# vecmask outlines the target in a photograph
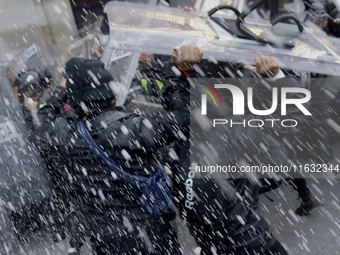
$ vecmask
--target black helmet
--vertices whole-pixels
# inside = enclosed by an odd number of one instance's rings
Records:
[[[81,102],[85,103],[96,101],[106,100],[115,98],[115,95],[111,88],[109,84],[114,80],[110,72],[104,67],[104,63],[99,60],[92,60],[80,58],[71,58],[65,65],[65,71],[64,76],[67,80],[66,84],[69,94],[69,104],[73,107],[78,106]]]
[[[34,71],[26,71],[26,72],[18,74],[18,76],[15,83],[15,86],[18,86],[18,90],[20,102],[22,102],[24,98],[24,93],[29,91],[32,92],[33,96],[37,95],[44,90],[45,85],[46,87],[46,82],[43,76],[41,76],[38,72]]]
[[[40,92],[44,89],[46,81],[45,80],[40,74],[35,71],[28,71],[18,75],[17,82],[19,92],[23,93],[27,91]]]

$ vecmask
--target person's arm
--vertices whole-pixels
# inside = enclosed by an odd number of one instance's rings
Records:
[[[285,76],[282,71],[281,71],[277,62],[274,58],[267,56],[260,56],[262,57],[257,57],[254,59],[255,63],[255,66],[249,65],[245,65],[244,68],[245,69],[252,71],[258,74],[260,77],[269,79],[269,81],[273,81],[282,78],[286,77]]]
[[[272,87],[277,87],[279,91],[283,87],[299,87],[296,81],[292,78],[286,77],[280,69],[278,62],[274,58],[266,56],[255,58],[255,62],[256,66],[245,65],[244,68],[252,71],[257,73],[260,77],[264,78],[268,85]],[[286,128],[276,124],[272,129],[281,134],[295,134],[299,130],[303,120],[304,120],[305,116],[295,105],[289,104],[287,107],[287,113],[284,117],[284,119],[294,119],[298,121],[298,126],[295,128]],[[272,91],[267,89],[259,88],[257,91],[257,98],[261,100],[255,100],[255,103],[258,107],[258,109],[262,109],[262,105],[266,105],[270,108],[271,104],[271,100],[268,101],[268,98],[272,98]],[[276,119],[283,119],[283,116],[280,115],[281,101],[276,108],[279,109],[271,115],[271,118]],[[301,94],[297,93],[288,93],[287,97],[291,99],[294,98],[300,98]],[[304,105],[308,108],[308,103]]]
[[[99,45],[95,43],[93,46],[96,56],[100,59],[101,59],[102,55],[99,48]]]
[[[58,116],[59,116],[63,113],[66,101],[67,93],[67,92],[66,88],[59,86],[54,89],[54,90],[51,97],[50,97],[42,107],[38,109],[38,116],[40,120],[41,124],[41,126],[35,129],[35,133],[37,136],[41,136],[47,129],[52,128],[53,124],[52,124]]]
[[[190,45],[182,45],[179,49],[175,48],[172,53],[171,58],[172,62],[177,65],[177,69],[185,71],[192,70],[195,64],[199,63],[203,56],[204,52],[199,47]]]
[[[190,85],[188,80],[185,78],[180,79],[175,79],[171,81],[164,81],[165,84],[163,93],[165,108],[167,112],[159,114],[155,117],[142,120],[142,122],[139,127],[140,134],[142,134],[141,141],[145,148],[149,148],[160,147],[175,141],[181,139],[182,133],[189,128],[190,122],[190,94],[189,90]],[[181,48],[181,53],[179,54],[178,50],[174,49],[171,58],[173,63],[180,68],[187,68],[192,66],[200,61],[203,55],[203,51],[196,46],[184,45]]]

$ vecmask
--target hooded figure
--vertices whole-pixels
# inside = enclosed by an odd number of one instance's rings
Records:
[[[39,115],[44,125],[44,130],[40,130],[39,134],[47,146],[50,164],[58,174],[59,186],[63,188],[82,215],[79,219],[78,226],[90,230],[93,250],[98,254],[180,254],[179,245],[176,232],[171,223],[175,216],[174,212],[170,211],[162,214],[153,214],[142,209],[139,200],[141,190],[119,178],[111,170],[88,146],[78,131],[76,122],[81,121],[86,125],[93,139],[118,166],[129,174],[149,177],[162,167],[154,153],[160,148],[179,139],[178,131],[183,127],[187,127],[190,122],[190,114],[187,106],[190,99],[189,92],[178,97],[178,89],[171,90],[166,96],[170,113],[164,114],[157,114],[152,118],[147,119],[138,114],[118,111],[115,106],[116,95],[112,76],[104,67],[102,61],[72,58],[65,65],[66,88],[63,95],[59,95],[52,98],[47,102],[45,107],[39,111]],[[71,109],[64,110],[64,103],[69,103]],[[184,86],[189,86],[186,80]]]

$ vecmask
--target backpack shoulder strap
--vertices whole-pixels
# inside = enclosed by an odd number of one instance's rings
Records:
[[[77,123],[77,128],[83,139],[86,143],[96,155],[99,158],[107,164],[111,170],[112,171],[120,178],[129,183],[138,187],[145,185],[149,178],[142,176],[134,175],[127,173],[110,158],[107,155],[94,140],[86,127],[83,122],[79,121]]]

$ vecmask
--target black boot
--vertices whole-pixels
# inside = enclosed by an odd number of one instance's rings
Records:
[[[308,190],[305,191],[298,194],[301,203],[300,207],[296,209],[295,213],[300,216],[309,215],[309,212],[316,207],[320,205],[320,201],[319,201],[314,197],[312,196],[310,191]]]

